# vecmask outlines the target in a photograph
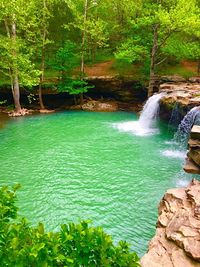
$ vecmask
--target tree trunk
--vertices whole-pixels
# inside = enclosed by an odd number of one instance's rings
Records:
[[[86,29],[87,13],[88,4],[88,0],[85,0],[84,11],[84,17],[83,26],[84,26],[82,34],[82,38],[81,53],[81,74],[83,77],[84,71],[84,62],[85,46],[85,41]]]
[[[84,63],[85,47],[85,42],[86,28],[87,14],[88,4],[88,0],[85,0],[84,11],[84,17],[83,26],[84,26],[82,34],[82,38],[81,53],[81,70],[80,68],[81,74],[81,80],[83,80],[84,76],[84,70],[85,66]],[[82,106],[83,103],[83,93],[81,93],[80,96],[80,102]]]
[[[77,102],[76,95],[73,95],[74,100],[74,104],[77,105]]]
[[[41,73],[39,87],[38,92],[40,108],[42,109],[46,109],[45,108],[42,96],[42,87],[44,80],[45,61],[45,49],[46,33],[45,16],[45,11],[47,7],[46,4],[46,0],[43,0],[43,11],[42,34],[42,50],[41,67]]]
[[[84,100],[83,93],[80,93],[80,104],[83,105]]]
[[[42,91],[42,86],[44,79],[44,68],[45,60],[45,56],[44,45],[42,48],[42,52],[41,67],[41,73],[39,87],[38,91],[39,101],[40,107],[41,109],[45,109],[44,102],[43,104]]]
[[[155,73],[156,59],[158,48],[158,29],[159,25],[157,23],[154,27],[153,44],[151,55],[150,73],[150,76],[148,90],[148,97],[152,96],[154,91],[155,81],[156,77]]]
[[[15,109],[17,113],[21,113],[20,95],[19,83],[18,74],[18,70],[16,66],[14,66],[12,71],[13,75],[13,97],[14,101]],[[14,20],[12,23],[12,36],[13,44],[17,43],[16,42],[16,24]],[[17,53],[14,47],[13,50],[13,56],[15,60],[16,58]]]
[[[14,75],[13,91],[13,96],[15,108],[16,112],[19,113],[21,112],[20,97],[20,92],[19,85],[18,76],[16,72]]]
[[[198,77],[200,74],[200,58],[198,61],[197,72]]]

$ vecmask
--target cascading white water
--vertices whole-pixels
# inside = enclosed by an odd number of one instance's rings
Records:
[[[194,107],[188,112],[182,120],[178,127],[178,129],[176,133],[175,132],[174,137],[171,143],[171,148],[168,147],[168,149],[162,152],[162,155],[169,157],[176,158],[185,158],[186,156],[186,149],[190,132],[192,127],[196,122],[197,124],[197,117],[198,113],[200,116],[200,108],[198,107]]]
[[[155,94],[149,98],[145,105],[144,106],[138,121],[132,121],[120,123],[119,123],[113,126],[117,127],[120,131],[130,132],[134,133],[136,135],[142,136],[154,134],[159,131],[158,130],[155,126],[156,119],[158,115],[159,109],[159,105],[160,99],[166,94],[164,93],[158,93],[160,94]]]
[[[163,93],[159,93],[161,94],[156,94],[150,97],[144,106],[144,107],[141,113],[138,123],[141,125],[145,128],[152,128],[152,127],[154,124],[158,115],[159,109],[159,102],[161,98],[166,94]]]
[[[178,127],[178,129],[174,136],[174,141],[179,143],[180,144],[184,146],[188,145],[187,144],[188,137],[192,127],[194,125],[197,115],[200,114],[200,110],[199,107],[194,107],[187,113],[181,122]]]

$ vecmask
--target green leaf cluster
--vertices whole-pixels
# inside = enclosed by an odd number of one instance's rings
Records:
[[[44,267],[50,266],[54,267],[57,266],[82,267],[86,266],[90,267],[94,266],[101,267],[140,267],[139,258],[135,252],[130,252],[130,248],[126,242],[120,241],[118,245],[114,245],[111,237],[103,231],[103,229],[99,227],[91,227],[87,221],[83,221],[78,224],[71,223],[62,225],[59,232],[46,232],[42,223],[40,223],[35,227],[31,227],[26,220],[27,219],[17,217],[17,207],[15,206],[16,192],[17,187],[10,189],[5,186],[0,188],[0,266],[17,267],[31,266]]]

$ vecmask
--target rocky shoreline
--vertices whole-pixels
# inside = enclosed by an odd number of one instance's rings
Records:
[[[158,207],[158,218],[155,235],[149,244],[147,253],[141,258],[141,267],[200,267],[200,181],[193,179],[187,187],[183,188],[170,189],[165,194]],[[189,109],[194,106],[199,106],[199,98],[196,94],[199,92],[199,84],[175,85],[163,85],[160,91],[167,93],[162,99],[162,103],[168,107],[177,103],[181,106]],[[194,125],[191,131],[189,140],[187,157],[183,168],[187,173],[200,174],[200,125]],[[195,124],[199,120],[194,120]],[[194,110],[198,110],[198,107]]]
[[[159,205],[158,212],[159,215],[157,225],[155,237],[150,241],[148,251],[141,260],[142,267],[191,267],[200,266],[200,182],[196,180],[192,180],[192,182],[185,188],[170,189],[165,194]]]

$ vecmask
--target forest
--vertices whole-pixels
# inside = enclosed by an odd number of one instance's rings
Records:
[[[200,68],[200,47],[199,43],[200,33],[200,16],[199,1],[193,0],[135,0],[131,1],[125,0],[48,0],[34,1],[14,0],[8,1],[2,0],[0,4],[0,67],[1,87],[12,89],[15,109],[18,114],[22,112],[20,100],[20,88],[26,87],[31,92],[31,88],[38,88],[37,98],[38,97],[41,109],[44,109],[42,94],[42,88],[50,86],[61,92],[67,92],[72,95],[81,97],[79,101],[83,102],[83,94],[92,86],[88,84],[84,66],[114,59],[114,67],[132,71],[127,73],[134,75],[148,87],[148,96],[152,95],[156,77],[166,69],[169,69],[183,60],[196,61],[196,73],[199,74]]]

